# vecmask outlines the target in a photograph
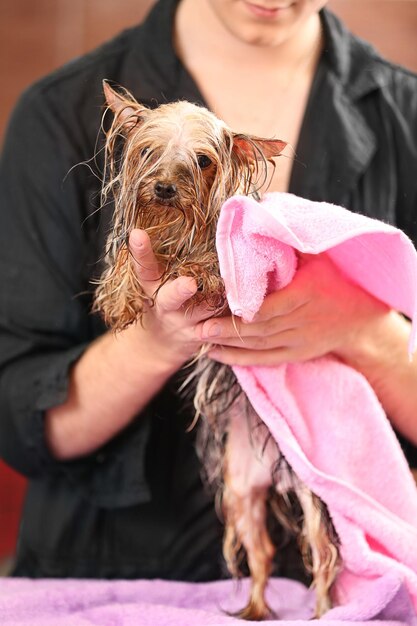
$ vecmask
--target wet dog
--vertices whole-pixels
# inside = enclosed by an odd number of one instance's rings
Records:
[[[267,179],[268,163],[282,152],[286,142],[272,139],[263,139],[236,133],[208,110],[185,101],[162,105],[155,109],[143,107],[125,90],[117,92],[104,82],[107,104],[114,116],[106,137],[106,176],[103,189],[104,202],[111,194],[115,205],[113,228],[109,238],[106,266],[96,292],[95,308],[102,313],[108,326],[117,331],[140,319],[152,301],[143,291],[136,277],[128,242],[129,233],[135,228],[144,229],[149,235],[155,255],[163,270],[161,284],[182,275],[194,277],[199,287],[189,306],[206,303],[217,317],[227,312],[227,303],[215,247],[215,231],[220,210],[224,201],[236,193],[256,196]],[[320,616],[331,607],[331,589],[340,565],[338,539],[326,507],[297,477],[282,455],[238,383],[231,368],[208,359],[203,350],[194,360],[187,382],[193,393],[198,425],[197,450],[202,461],[206,482],[216,491],[225,527],[223,551],[229,572],[236,577],[240,576],[242,561],[248,565],[252,583],[248,604],[238,615],[247,619],[262,619],[272,614],[265,600],[265,589],[272,570],[276,548],[268,530],[268,516],[272,515],[289,531],[297,536],[306,569],[311,573],[316,592],[316,616]]]

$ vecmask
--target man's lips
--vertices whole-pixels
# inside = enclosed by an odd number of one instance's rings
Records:
[[[245,1],[245,5],[247,6],[248,10],[252,12],[255,16],[266,18],[274,18],[282,12],[289,8],[293,3],[292,1],[279,4],[277,4],[273,7],[267,7],[263,5]]]

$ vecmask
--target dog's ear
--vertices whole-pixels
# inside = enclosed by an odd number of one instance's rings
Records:
[[[248,158],[252,160],[261,160],[264,158],[269,159],[276,156],[279,156],[287,145],[286,141],[271,139],[265,139],[252,136],[248,136],[241,134],[233,134],[233,151],[237,153],[242,153]]]
[[[140,105],[130,93],[125,89],[123,94],[115,91],[106,80],[103,80],[103,89],[105,96],[107,105],[115,115],[119,117],[120,121],[130,126],[136,126],[140,120],[141,114],[146,111],[146,107]]]

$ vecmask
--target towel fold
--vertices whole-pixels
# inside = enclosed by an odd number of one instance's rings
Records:
[[[335,585],[336,595],[342,606],[366,596],[369,582],[394,571],[404,581],[417,609],[417,488],[393,430],[372,388],[361,374],[330,356],[308,361],[271,367],[233,367],[239,382],[295,472],[327,505],[340,540],[343,569]],[[228,200],[222,208],[217,231],[217,247],[221,270],[231,311],[250,322],[269,290],[289,284],[296,270],[296,251],[313,254],[326,252],[338,268],[351,280],[388,305],[413,319],[408,349],[411,355],[416,345],[417,275],[417,254],[410,240],[396,228],[333,205],[305,200],[290,194],[272,193],[259,203],[250,198],[237,196]]]

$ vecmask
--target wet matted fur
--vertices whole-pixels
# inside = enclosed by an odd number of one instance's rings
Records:
[[[237,193],[256,196],[268,178],[268,166],[286,145],[284,141],[259,138],[235,133],[208,110],[185,101],[162,105],[152,110],[141,105],[125,90],[115,91],[105,82],[104,87],[108,108],[115,114],[106,135],[106,169],[103,190],[103,204],[111,196],[115,207],[112,231],[109,235],[105,269],[96,291],[95,310],[100,311],[109,327],[118,332],[133,323],[141,323],[146,308],[153,306],[155,297],[146,296],[136,276],[128,241],[131,230],[139,227],[148,233],[158,262],[162,268],[161,285],[181,275],[192,276],[197,282],[198,290],[188,306],[205,302],[212,308],[214,317],[227,312],[227,303],[215,247],[215,233],[220,209],[226,199]],[[286,461],[240,387],[231,368],[208,359],[203,351],[193,361],[186,385],[189,394],[191,389],[198,422],[197,451],[201,460],[205,482],[215,493],[218,511],[225,524],[223,552],[230,574],[239,578],[243,559],[247,564],[252,580],[249,603],[238,615],[248,619],[263,619],[272,614],[264,598],[276,548],[269,532],[268,518],[272,515],[286,529],[297,536],[306,569],[311,572],[317,595],[316,615],[320,616],[331,607],[331,589],[340,565],[339,542],[325,504],[300,481]]]

